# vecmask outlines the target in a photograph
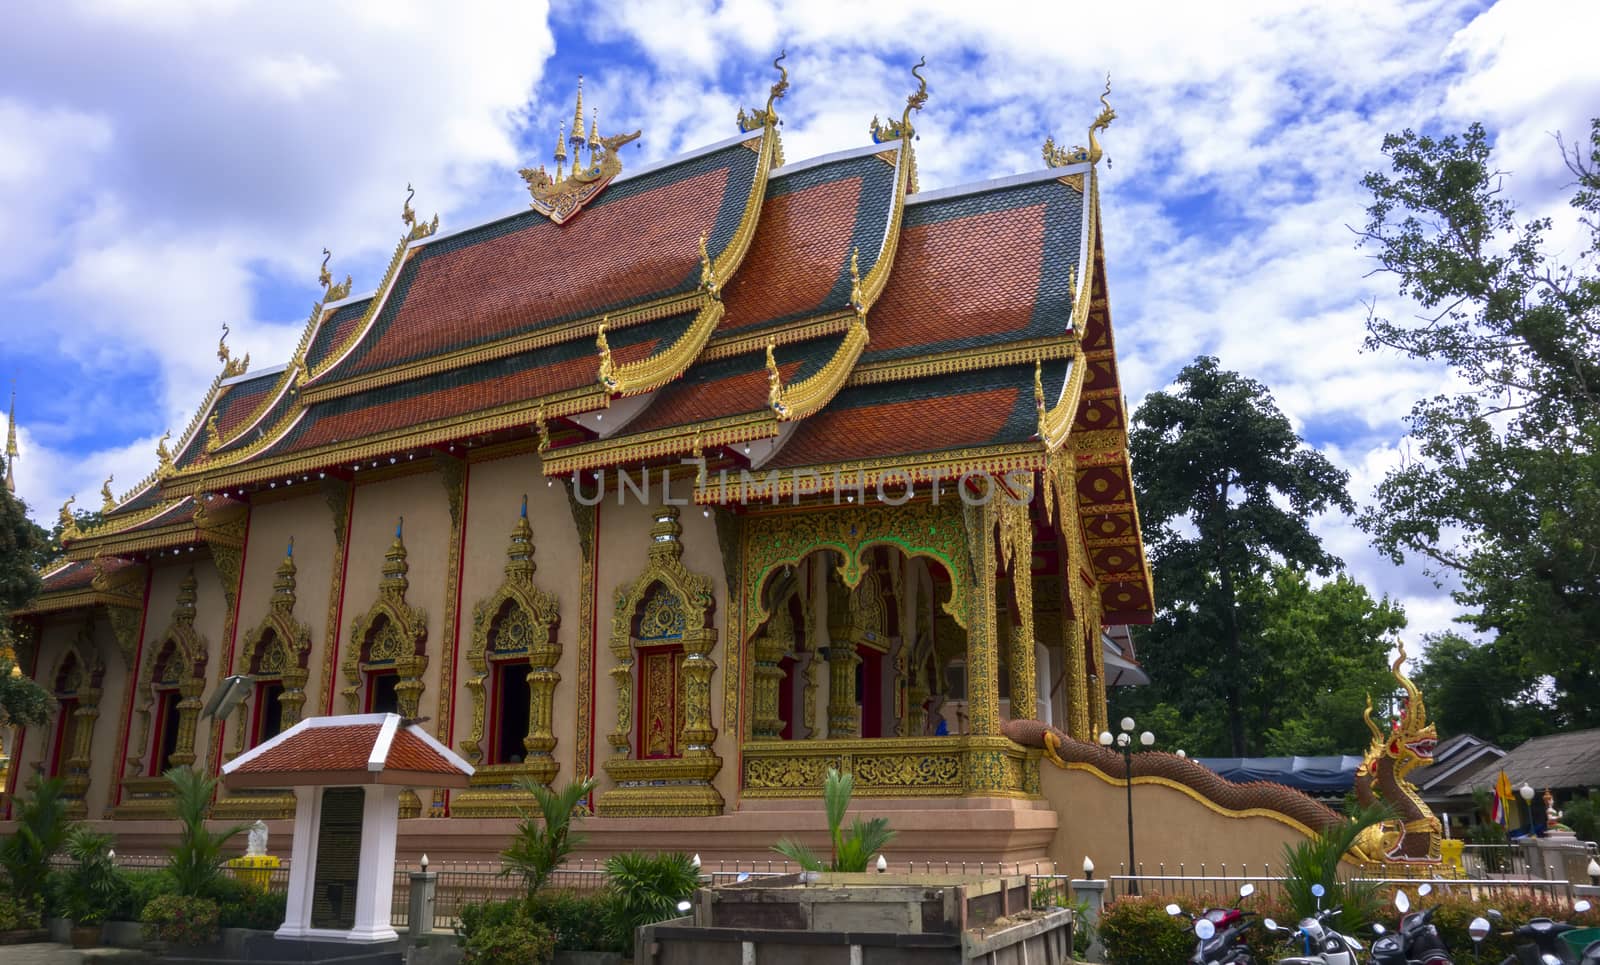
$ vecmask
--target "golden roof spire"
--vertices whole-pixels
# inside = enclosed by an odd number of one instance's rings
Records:
[[[575,145],[581,146],[584,140],[583,130],[584,126],[582,115],[583,111],[583,78],[581,73],[578,77],[578,84],[574,118],[570,138]]]
[[[591,113],[592,118],[588,138],[588,145],[592,153],[600,147],[600,137],[598,129],[598,109],[594,108]]]
[[[14,471],[14,462],[19,454],[15,412],[15,386],[13,381],[9,413],[7,439],[4,453],[6,461],[5,474],[5,483],[7,491],[14,494],[16,490]]]
[[[557,179],[561,179],[562,167],[567,157],[566,148],[566,130],[564,121],[558,124],[558,135],[553,157],[556,161]]]

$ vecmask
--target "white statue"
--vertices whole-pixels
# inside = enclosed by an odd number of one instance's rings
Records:
[[[264,821],[258,819],[249,827],[248,834],[246,855],[250,857],[261,857],[267,854],[268,828]]]

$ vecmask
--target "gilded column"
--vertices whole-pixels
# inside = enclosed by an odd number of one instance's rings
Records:
[[[683,640],[686,657],[683,664],[685,708],[685,725],[683,733],[686,745],[684,757],[710,755],[716,732],[712,724],[710,700],[711,692],[711,680],[716,665],[709,655],[715,643],[715,631],[710,629],[686,631]]]
[[[281,732],[295,725],[302,719],[304,705],[307,699],[305,688],[309,679],[309,671],[303,667],[292,666],[284,670],[282,677],[284,689],[278,698],[281,709]]]
[[[1038,718],[1037,703],[1032,561],[1033,555],[1033,522],[1029,504],[1008,501],[1001,508],[1001,531],[1002,551],[1010,568],[1012,593],[1018,616],[1017,623],[1008,630],[1008,655],[1011,719],[1034,719]]]
[[[203,705],[202,696],[205,683],[204,678],[198,674],[188,673],[181,678],[178,684],[180,699],[177,705],[179,715],[177,749],[169,758],[171,765],[187,767],[192,765],[197,758],[194,749],[199,711]]]
[[[847,642],[830,642],[827,660],[829,667],[829,693],[828,706],[829,738],[851,738],[859,736],[859,707],[855,701],[856,685],[855,668],[861,661],[853,646]]]
[[[528,650],[530,670],[527,676],[531,696],[529,710],[528,731],[523,743],[528,759],[548,762],[550,777],[554,776],[556,767],[551,754],[557,743],[553,730],[554,692],[561,678],[556,668],[563,649],[555,642],[547,631],[542,639]]]
[[[754,662],[753,738],[758,740],[777,739],[787,723],[780,718],[780,693],[785,677],[781,662],[794,646],[792,619],[785,602],[775,608],[765,632],[752,641],[752,651]]]
[[[87,817],[86,796],[91,777],[91,754],[93,730],[99,714],[98,704],[103,691],[99,685],[103,670],[97,659],[95,667],[85,673],[78,694],[78,705],[74,712],[75,724],[73,745],[67,763],[68,776],[64,784],[63,795],[67,799],[67,813],[70,819],[81,820]]]
[[[996,512],[990,500],[978,505],[963,505],[963,516],[968,550],[972,561],[976,588],[969,598],[967,630],[967,700],[970,733],[979,737],[999,734],[998,684],[996,670],[998,648],[996,602],[996,569],[995,534]]]
[[[325,651],[323,664],[320,696],[316,706],[331,714],[333,710],[340,643],[340,631],[339,620],[343,595],[343,585],[349,549],[348,545],[349,525],[354,499],[354,486],[341,480],[329,479],[322,482],[322,491],[330,511],[330,521],[336,542],[331,567],[329,598],[324,640]]]

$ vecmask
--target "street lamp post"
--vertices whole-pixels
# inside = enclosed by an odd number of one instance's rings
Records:
[[[1529,784],[1525,783],[1519,790],[1519,794],[1522,798],[1524,802],[1524,812],[1528,835],[1534,834],[1534,827],[1532,817],[1532,801],[1535,793],[1533,788]]]
[[[1138,871],[1135,861],[1134,830],[1131,789],[1132,785],[1131,760],[1133,752],[1135,721],[1130,717],[1124,717],[1120,722],[1121,732],[1114,737],[1109,730],[1101,732],[1098,738],[1101,745],[1108,748],[1115,742],[1124,757],[1128,840],[1128,865],[1131,885],[1128,894],[1139,895]],[[1146,730],[1138,735],[1137,741],[1147,749],[1153,745],[1155,738],[1152,732]]]

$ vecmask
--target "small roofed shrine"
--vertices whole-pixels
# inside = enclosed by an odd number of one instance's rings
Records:
[[[392,259],[369,291],[337,278],[326,250],[304,332],[284,364],[256,370],[220,342],[218,374],[187,427],[160,440],[151,472],[84,530],[64,507],[64,556],[44,571],[44,594],[14,621],[22,667],[58,697],[58,720],[8,739],[19,773],[63,774],[77,814],[111,821],[169,816],[164,769],[179,763],[216,772],[310,717],[397,712],[474,766],[467,787],[404,790],[399,833],[435,854],[492,850],[529,798],[520,784],[596,779],[589,848],[658,847],[664,834],[704,834],[703,853],[763,853],[784,821],[809,822],[829,767],[852,772],[858,797],[894,802],[905,851],[950,857],[949,813],[962,812],[966,855],[1041,856],[1067,805],[1040,796],[1039,753],[1003,735],[1006,720],[1038,720],[1084,740],[1105,728],[1107,678],[1142,679],[1131,659],[1108,668],[1103,629],[1150,621],[1153,597],[1131,481],[1102,239],[1100,137],[1115,117],[1107,92],[1080,148],[1045,140],[1037,170],[925,192],[918,183],[916,125],[936,69],[916,66],[904,104],[861,123],[861,141],[816,158],[786,159],[778,117],[791,81],[780,56],[767,96],[728,119],[729,137],[679,157],[628,169],[622,146],[649,140],[648,124],[617,124],[610,135],[581,97],[549,160],[523,169],[528,206],[487,223],[447,229],[404,199]],[[306,803],[283,786],[233,783],[216,810],[227,818],[299,819]],[[222,679],[247,676],[248,696],[221,720],[199,713]]]
[[[413,786],[464,788],[474,768],[421,728],[389,713],[309,718],[223,765],[223,783],[228,789],[291,788],[297,800],[285,921],[275,934],[280,938],[373,942],[394,941],[398,936],[390,925],[394,859],[402,790]]]

